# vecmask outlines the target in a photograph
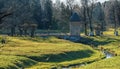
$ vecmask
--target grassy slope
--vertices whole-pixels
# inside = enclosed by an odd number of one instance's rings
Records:
[[[3,45],[5,46],[1,48],[1,50],[0,54],[5,55],[22,56],[29,58],[32,58],[30,59],[35,60],[39,62],[39,63],[34,66],[30,67],[32,69],[42,68],[44,69],[44,67],[48,67],[48,69],[55,66],[61,65],[65,65],[65,66],[73,64],[76,64],[89,61],[97,60],[101,57],[103,57],[101,53],[97,51],[94,50],[88,46],[83,44],[74,43],[69,41],[58,39],[54,37],[44,38],[37,38],[23,37],[25,38],[21,37],[8,37],[7,40],[8,40],[7,44]],[[10,59],[9,57],[7,61],[1,61],[3,62],[7,62],[11,61],[11,57]],[[2,67],[4,67],[3,65]]]
[[[112,53],[119,55],[120,55],[120,36],[113,36],[109,37],[108,36],[104,37],[99,37],[96,39],[100,39],[104,41],[102,41],[103,43],[105,42],[107,43],[103,44],[98,45],[100,49],[101,48],[105,49]]]
[[[99,48],[103,47],[102,48],[107,50],[111,52],[112,53],[116,53],[114,54],[120,55],[120,36],[114,36],[114,31],[115,30],[111,29],[105,32],[104,33],[105,36],[97,37],[88,37],[91,38],[94,40],[94,44],[93,42],[94,45],[99,47]],[[96,41],[96,45],[95,43]],[[120,32],[119,33],[120,35]]]
[[[118,57],[116,57],[112,58],[99,61],[91,64],[84,67],[80,67],[79,69],[120,69],[120,59],[119,61],[120,57],[119,55]],[[78,68],[77,67],[77,69],[78,69]]]
[[[10,56],[0,55],[0,69],[17,69],[22,68],[36,64],[36,61],[32,60],[28,58],[16,56]]]
[[[80,67],[80,69],[120,69],[120,65],[119,62],[120,64],[119,58],[120,60],[120,36],[116,36],[112,35],[115,33],[113,33],[113,29],[109,29],[111,30],[104,32],[104,35],[106,36],[96,37],[88,37],[86,38],[94,40],[92,41],[91,42],[91,43],[101,49],[102,48],[109,51],[110,52],[114,54],[117,54],[118,57],[114,57],[109,59],[107,59],[93,63],[83,67]]]

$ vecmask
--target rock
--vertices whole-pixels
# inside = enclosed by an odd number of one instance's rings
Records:
[[[116,31],[114,32],[115,36],[118,36],[118,31]]]
[[[89,35],[90,36],[94,36],[94,32],[90,32]]]

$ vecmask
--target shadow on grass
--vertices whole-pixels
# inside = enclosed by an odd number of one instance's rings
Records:
[[[37,61],[44,62],[58,62],[69,61],[77,59],[87,58],[91,56],[94,52],[90,50],[83,50],[79,51],[75,51],[67,52],[59,54],[53,54],[43,55],[42,57],[36,56],[32,56],[28,58],[30,58]]]
[[[109,38],[107,38],[103,40],[96,40],[93,38],[81,37],[79,41],[76,42],[79,43],[80,43],[92,46],[98,47],[100,45],[105,45],[111,43],[111,42],[120,41],[119,39]]]

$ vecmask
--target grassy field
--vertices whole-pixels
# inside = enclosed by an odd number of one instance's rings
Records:
[[[0,69],[17,69],[21,68],[30,69],[52,69],[70,66],[71,65],[75,65],[83,63],[87,63],[95,61],[97,61],[93,63],[85,66],[76,68],[77,69],[120,69],[119,65],[120,53],[120,36],[114,36],[113,34],[113,30],[111,29],[108,31],[104,32],[104,36],[95,36],[93,37],[85,36],[83,39],[81,38],[82,41],[79,41],[79,43],[75,43],[70,41],[65,40],[56,38],[57,37],[37,37],[33,38],[29,37],[12,37],[6,36],[6,44],[0,44]],[[104,56],[101,52],[97,50],[102,49],[109,51],[109,52],[114,54],[118,56],[113,57],[113,58],[101,60]],[[3,38],[4,37],[0,36],[0,41],[2,37]]]
[[[97,62],[95,62],[89,65],[83,67],[77,68],[75,69],[120,69],[120,59],[119,61],[120,57],[119,55],[118,57],[114,57],[109,59],[102,60]]]
[[[7,43],[5,44],[0,44],[0,51],[1,57],[2,55],[0,62],[3,64],[0,64],[1,66],[1,68],[5,68],[10,67],[9,69],[24,67],[28,69],[48,69],[56,67],[67,66],[75,64],[83,63],[93,61],[99,60],[100,58],[104,57],[102,53],[93,49],[87,45],[78,43],[74,43],[69,41],[60,39],[53,37],[43,37],[45,38],[39,37],[34,38],[26,37],[11,37],[7,36],[6,41],[7,39]],[[5,59],[3,58],[8,57]],[[0,38],[2,38],[1,36]],[[24,62],[25,60],[25,64]],[[24,60],[21,60],[22,59]]]
[[[119,61],[120,57],[119,55],[118,57],[116,57],[108,59],[103,60],[96,62],[93,63],[84,67],[76,68],[79,69],[120,69],[120,59]]]
[[[120,36],[110,36],[112,37],[106,36],[97,37],[99,36],[95,37],[88,37],[88,39],[93,39],[93,41],[89,42],[88,45],[92,43],[92,44],[100,49],[102,48],[102,49],[106,50],[115,55],[115,57],[108,59],[102,60],[97,62],[91,63],[93,64],[89,64],[86,66],[85,66],[78,68],[75,69],[120,69],[120,65],[119,62],[120,64],[119,58],[120,60]],[[117,56],[119,57],[116,57]]]
[[[0,69],[18,69],[23,68],[36,64],[36,61],[32,60],[28,58],[16,56],[10,56],[4,55],[0,55]]]
[[[114,36],[114,34],[113,29],[109,29],[111,30],[104,32],[104,36],[100,36],[90,37],[85,37],[89,40],[91,41],[85,43],[88,45],[92,44],[92,46],[94,46],[100,49],[103,49],[109,51],[109,52],[114,54],[115,56],[109,59],[107,59],[95,62],[91,64],[89,64],[86,66],[85,66],[78,68],[75,69],[120,69],[120,65],[119,62],[120,64],[119,58],[120,60],[120,36]]]

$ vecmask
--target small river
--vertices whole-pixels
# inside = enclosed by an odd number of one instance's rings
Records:
[[[106,51],[103,51],[103,54],[107,57],[104,59],[112,58],[114,55]]]
[[[91,62],[79,64],[66,67],[58,68],[59,69],[67,69],[78,68],[82,66],[87,66],[85,65],[90,64],[97,61],[92,61],[94,62]],[[109,52],[104,50],[104,51],[101,52],[105,55],[105,58],[101,59],[101,60],[105,59],[112,58],[114,55]],[[76,38],[71,38],[68,40],[72,41],[72,39],[74,43],[75,42],[77,41]],[[62,38],[65,39],[67,38]],[[77,37],[77,39],[78,39],[78,38]],[[75,40],[75,41],[74,42],[74,40]]]
[[[107,51],[102,51],[102,52],[105,56],[104,60],[105,59],[112,58],[113,56],[115,56]],[[81,66],[86,66],[88,64],[83,63],[83,64],[72,66],[66,67],[61,68],[63,69],[68,69],[77,68]],[[102,58],[101,60],[103,60]],[[92,61],[92,63],[93,63],[93,62]]]

